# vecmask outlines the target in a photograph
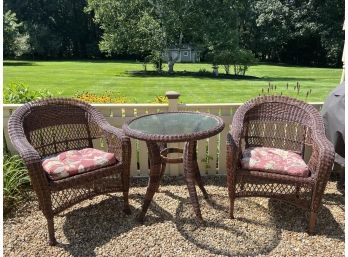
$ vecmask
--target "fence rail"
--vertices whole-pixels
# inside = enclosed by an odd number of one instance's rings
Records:
[[[219,104],[178,104],[179,94],[172,96],[168,94],[169,104],[92,104],[98,111],[102,113],[109,123],[114,126],[120,128],[124,122],[144,114],[171,111],[194,111],[211,113],[219,116],[225,121],[225,129],[219,134],[210,138],[198,141],[197,146],[197,157],[200,170],[202,175],[207,175],[226,174],[226,137],[231,125],[233,115],[236,110],[243,103]],[[147,147],[145,142],[139,140],[131,139],[132,152],[131,169],[131,176],[148,176],[149,172]],[[16,153],[14,148],[9,139],[8,130],[8,120],[12,112],[21,105],[18,104],[5,104],[3,107],[4,136],[8,150],[12,153]],[[168,164],[165,173],[171,176],[183,175],[183,168],[182,164]],[[105,150],[105,145],[103,141],[99,140],[95,142],[96,148]],[[182,148],[184,143],[173,143],[168,146]],[[320,110],[322,102],[314,102],[309,104],[311,104]]]

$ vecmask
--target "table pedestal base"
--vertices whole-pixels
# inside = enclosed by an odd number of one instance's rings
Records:
[[[197,141],[190,141],[185,143],[183,154],[184,175],[187,186],[189,193],[190,201],[192,205],[198,221],[201,225],[203,222],[197,195],[195,184],[196,183],[202,192],[205,199],[208,199],[208,194],[205,189],[203,184],[198,166],[197,160],[197,156],[196,151]],[[157,143],[152,141],[148,141],[147,144],[149,154],[150,164],[150,177],[149,182],[141,212],[138,217],[139,221],[143,222],[146,213],[154,195],[158,190],[162,176],[163,176],[166,166],[166,162],[160,155],[160,148],[162,148],[166,145]]]

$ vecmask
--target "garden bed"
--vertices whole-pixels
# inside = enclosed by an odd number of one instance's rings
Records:
[[[225,177],[204,178],[207,190],[211,197],[209,202],[205,201],[199,191],[202,214],[206,222],[205,227],[197,227],[184,180],[179,178],[166,178],[155,197],[146,216],[144,224],[137,222],[136,217],[140,210],[146,190],[147,179],[133,179],[130,191],[130,201],[132,213],[129,217],[122,212],[122,195],[117,193],[94,198],[83,202],[67,210],[55,218],[56,237],[58,242],[57,246],[51,247],[47,245],[47,231],[46,220],[38,209],[37,201],[33,198],[4,221],[4,256],[160,256],[255,256],[344,256],[344,196],[337,188],[337,182],[329,181],[318,217],[317,232],[313,237],[306,233],[308,215],[303,211],[281,202],[260,198],[244,198],[236,200],[235,215],[236,219],[232,220],[228,218],[228,198]]]

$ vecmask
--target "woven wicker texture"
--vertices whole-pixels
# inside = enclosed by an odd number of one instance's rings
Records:
[[[54,215],[75,204],[91,197],[110,192],[123,192],[124,200],[124,212],[130,213],[128,200],[130,156],[131,151],[129,138],[125,136],[122,130],[109,125],[102,115],[90,105],[81,101],[70,99],[53,99],[35,101],[27,103],[18,108],[11,116],[9,120],[9,133],[11,141],[28,168],[32,186],[38,197],[40,207],[48,223],[48,230],[49,244],[53,246],[56,242],[54,231]],[[48,177],[42,166],[42,161],[45,157],[65,151],[93,147],[93,139],[103,138],[107,144],[107,151],[114,154],[119,162],[115,164],[84,173],[54,181]]]
[[[334,157],[333,145],[327,140],[322,119],[318,111],[310,105],[298,100],[282,96],[262,96],[248,101],[237,110],[233,118],[231,131],[227,134],[227,176],[230,201],[230,215],[233,219],[234,199],[238,197],[260,196],[279,199],[310,211],[309,226],[309,233],[313,233],[315,226],[317,214],[326,185],[332,168]],[[242,153],[246,148],[255,146],[272,147],[297,152],[306,161],[310,171],[310,177],[299,177],[258,171],[242,170],[240,163]]]

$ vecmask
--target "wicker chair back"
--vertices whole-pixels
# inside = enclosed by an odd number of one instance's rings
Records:
[[[41,106],[43,105],[32,106],[23,117],[23,127],[25,135],[30,143],[38,152],[43,158],[50,155],[73,149],[80,149],[88,147],[93,147],[93,140],[102,136],[95,123],[91,119],[90,114],[85,109],[80,106],[75,106],[57,103],[54,102],[49,105]]]
[[[314,122],[311,116],[303,109],[295,105],[283,106],[287,103],[279,102],[265,102],[257,104],[246,112],[243,123],[242,144],[245,147],[252,147],[257,146],[272,147],[297,152],[303,156],[306,146],[311,144],[311,126]]]

